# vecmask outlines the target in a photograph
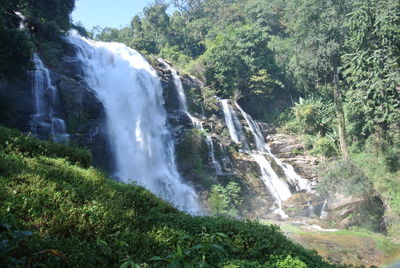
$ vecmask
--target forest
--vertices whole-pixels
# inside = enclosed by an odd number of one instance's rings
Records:
[[[202,107],[203,117],[215,114],[215,97],[235,101],[256,120],[270,123],[280,132],[298,137],[307,154],[319,158],[317,192],[326,199],[341,194],[366,200],[360,229],[381,234],[398,242],[400,238],[400,1],[393,0],[154,0],[122,28],[100,27],[87,28],[80,22],[72,22],[71,13],[75,7],[75,0],[16,0],[0,2],[0,83],[12,83],[23,80],[35,69],[34,54],[39,53],[48,66],[56,66],[67,50],[63,40],[72,28],[84,37],[103,42],[119,42],[138,51],[155,66],[160,57],[178,68],[181,75],[197,77],[205,87],[201,91],[189,90],[190,102]],[[181,267],[343,267],[336,263],[329,263],[311,250],[307,250],[283,236],[278,227],[245,220],[237,221],[231,216],[237,216],[236,207],[241,204],[236,184],[214,185],[210,190],[210,201],[217,209],[226,198],[228,204],[210,218],[192,216],[181,212],[141,187],[108,180],[108,175],[92,167],[92,155],[85,150],[38,140],[0,126],[0,267],[33,267],[69,267],[67,262],[77,267]],[[0,97],[0,124],[7,125],[8,103]]]

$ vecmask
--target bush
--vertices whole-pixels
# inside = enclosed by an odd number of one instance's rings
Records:
[[[306,134],[317,135],[315,134],[325,135],[327,132],[332,131],[333,122],[335,113],[333,104],[329,101],[325,101],[321,98],[315,97],[311,97],[307,99],[300,98],[298,102],[294,104],[293,110],[296,120],[296,122],[301,133]]]
[[[320,155],[329,158],[337,155],[337,151],[335,143],[331,140],[325,137],[320,137],[316,139],[314,145],[313,143],[313,148],[311,152],[316,155]]]
[[[229,182],[225,188],[221,185],[213,185],[211,189],[209,200],[213,215],[221,215],[234,216],[238,216],[239,211],[238,210],[239,206],[242,204],[242,200],[240,196],[241,189],[239,185],[234,182]]]
[[[92,158],[91,153],[87,150],[80,149],[58,144],[51,142],[38,140],[38,139],[21,134],[19,131],[10,129],[0,126],[0,150],[7,152],[12,152],[21,153],[25,155],[30,157],[43,156],[51,157],[64,158],[71,163],[76,163],[83,167],[89,167],[92,162]]]
[[[372,148],[366,147],[361,153],[353,154],[352,159],[373,184],[374,190],[378,193],[380,198],[385,202],[385,214],[384,216],[388,231],[393,237],[399,237],[400,233],[400,180],[399,182],[400,174],[400,170],[392,172],[388,166],[384,155],[378,153]]]
[[[279,230],[277,226],[217,217],[195,217],[181,212],[143,188],[135,185],[126,185],[109,179],[101,172],[93,168],[85,169],[63,159],[37,155],[38,148],[34,146],[26,147],[24,151],[8,150],[4,146],[0,148],[0,219],[7,215],[13,214],[21,227],[16,230],[30,230],[34,233],[26,239],[28,247],[26,253],[20,255],[15,251],[7,251],[0,261],[15,259],[21,260],[20,266],[27,264],[26,254],[33,254],[51,249],[55,249],[65,255],[68,267],[116,267],[122,263],[148,263],[153,256],[168,256],[178,252],[178,245],[183,250],[192,249],[200,254],[189,254],[191,263],[206,263],[208,267],[221,267],[233,260],[239,260],[250,263],[268,263],[273,256],[278,261],[285,261],[290,255],[311,267],[335,267],[323,261],[315,252],[307,250],[287,239]],[[49,258],[38,258],[31,264],[35,267],[60,267],[64,264],[57,255]],[[223,249],[223,253],[218,250],[209,250],[214,243]],[[150,267],[165,267],[164,263],[152,262]],[[1,246],[5,246],[3,240],[13,239],[2,234]],[[41,146],[46,147],[52,144],[43,142]],[[215,237],[225,234],[220,240]],[[2,137],[4,143],[9,142]],[[30,148],[37,151],[30,152]]]
[[[333,162],[323,164],[320,168],[321,179],[318,185],[317,189],[323,196],[328,197],[333,196],[338,193],[347,195],[351,196],[362,197],[369,197],[374,191],[372,182],[368,179],[360,169],[349,159],[341,159]]]
[[[354,216],[358,218],[357,219],[359,226],[374,231],[382,231],[386,229],[383,223],[384,205],[380,197],[376,191],[372,182],[356,164],[351,159],[342,159],[323,165],[320,171],[321,179],[317,187],[317,191],[322,195],[326,197],[333,197],[337,194],[343,194],[347,196],[357,197],[364,199]]]

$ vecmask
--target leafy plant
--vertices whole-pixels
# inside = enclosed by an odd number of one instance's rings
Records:
[[[229,182],[225,188],[221,185],[213,185],[211,189],[209,200],[212,212],[215,215],[219,215],[238,216],[238,208],[242,203],[242,199],[240,195],[241,188],[237,183],[233,182]]]

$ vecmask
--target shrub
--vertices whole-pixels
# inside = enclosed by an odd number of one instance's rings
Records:
[[[333,196],[338,193],[359,197],[368,197],[374,192],[372,183],[356,165],[349,159],[342,159],[332,162],[323,164],[320,168],[321,179],[316,190],[326,197]]]
[[[316,139],[314,145],[313,143],[313,148],[311,152],[316,155],[320,155],[326,157],[332,157],[337,155],[337,150],[334,141],[325,137],[320,137]]]
[[[206,263],[211,267],[222,267],[230,261],[237,260],[252,263],[266,263],[273,257],[284,261],[289,255],[299,259],[310,267],[332,267],[313,252],[305,249],[289,240],[280,232],[278,227],[273,225],[264,226],[256,222],[240,221],[228,218],[214,217],[195,217],[181,212],[143,188],[135,185],[129,185],[110,180],[105,174],[93,168],[86,169],[75,165],[64,159],[43,156],[29,151],[29,148],[37,150],[35,146],[25,148],[23,152],[0,147],[0,219],[7,215],[13,214],[21,227],[16,230],[29,230],[34,233],[26,239],[29,246],[28,254],[33,254],[51,249],[55,249],[65,255],[68,267],[115,267],[122,263],[128,265],[148,263],[153,256],[167,256],[177,251],[177,244],[183,249],[193,249],[196,253],[190,261]],[[58,256],[43,259],[39,257],[33,264],[37,267],[62,267]],[[16,252],[7,251],[4,257],[8,260],[14,257],[21,261],[20,266],[26,265],[28,260]],[[237,186],[233,185],[225,191],[237,194]],[[211,250],[213,243],[223,248],[223,252]],[[164,267],[164,263],[151,262],[151,267]],[[2,234],[0,246],[4,246],[3,240],[12,240]],[[227,235],[218,240],[215,235],[221,233]],[[40,144],[46,148],[49,144]],[[236,200],[236,196],[230,195]]]
[[[211,193],[209,199],[209,200],[213,215],[219,215],[238,216],[238,209],[242,202],[240,195],[241,189],[239,185],[234,182],[229,182],[225,188],[221,185],[213,185],[211,189]]]
[[[38,140],[38,139],[21,134],[19,131],[10,129],[0,126],[0,150],[7,152],[14,152],[21,153],[25,155],[30,157],[41,156],[64,158],[71,163],[76,163],[83,167],[88,167],[91,165],[92,159],[91,153],[87,150],[76,148],[71,147],[51,142]]]
[[[300,98],[298,102],[294,104],[293,110],[296,120],[296,122],[301,133],[306,134],[318,134],[323,135],[332,129],[332,125],[335,113],[333,104],[329,101],[325,101],[321,98],[315,97],[311,97],[307,99]]]
[[[374,231],[382,231],[385,229],[383,223],[384,205],[380,197],[376,191],[372,182],[356,164],[351,159],[342,159],[323,165],[320,171],[321,179],[317,187],[317,191],[325,197],[333,197],[337,194],[343,194],[347,196],[362,198],[363,200],[360,207],[357,212],[357,221],[361,227]]]

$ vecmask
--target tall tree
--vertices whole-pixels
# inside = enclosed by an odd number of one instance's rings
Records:
[[[343,109],[339,67],[341,63],[340,58],[344,51],[344,44],[347,34],[347,29],[342,25],[346,20],[346,16],[352,9],[352,1],[344,0],[332,1],[334,0],[297,0],[292,2],[287,13],[288,29],[294,41],[294,46],[295,52],[292,60],[297,63],[292,65],[295,69],[293,71],[295,77],[300,81],[296,85],[302,85],[306,91],[320,90],[330,86],[335,103],[338,125],[340,146],[343,157],[348,157],[348,152],[345,125],[345,119]]]

